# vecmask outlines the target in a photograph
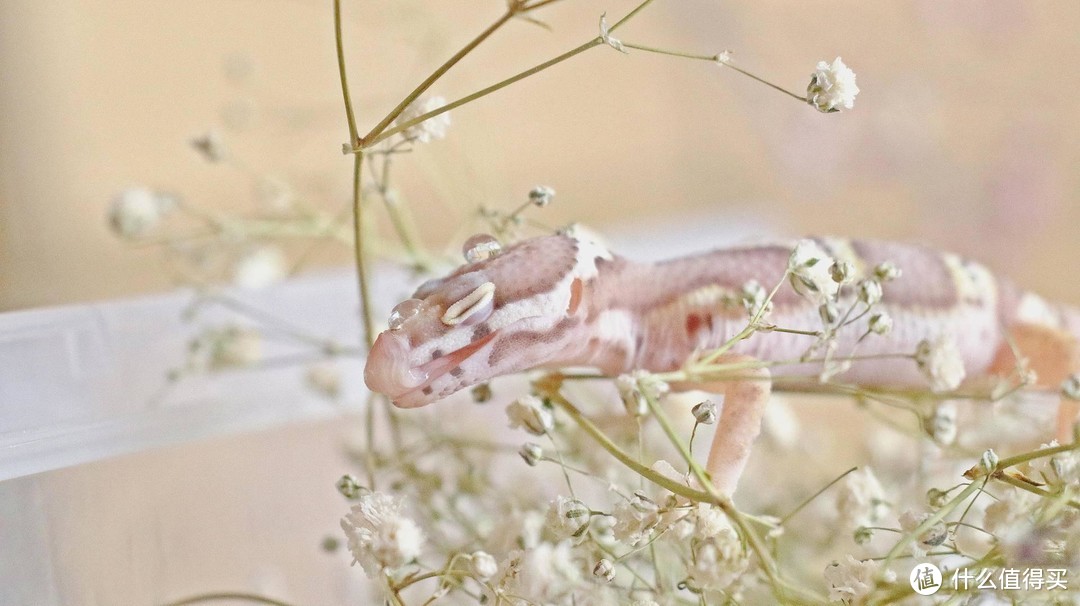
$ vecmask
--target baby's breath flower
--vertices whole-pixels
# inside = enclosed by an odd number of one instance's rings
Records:
[[[937,392],[951,391],[960,385],[966,374],[962,358],[952,335],[944,334],[933,340],[924,340],[918,344],[915,356],[916,361],[923,373],[930,382],[932,391]]]
[[[854,265],[851,262],[836,260],[830,268],[830,273],[833,280],[841,285],[848,283],[854,277],[855,271]]]
[[[612,515],[615,521],[613,528],[614,538],[632,547],[647,539],[659,523],[660,519],[655,504],[653,508],[643,507],[644,502],[639,501],[637,506],[632,502],[621,502],[616,506]]]
[[[838,112],[839,108],[852,109],[855,98],[859,91],[856,81],[856,74],[842,62],[841,58],[837,57],[831,64],[824,61],[818,63],[807,89],[807,102],[822,112]]]
[[[732,530],[731,525],[725,513],[719,509],[707,503],[699,503],[693,511],[694,531],[694,536],[699,539],[706,539],[715,537],[719,535],[723,532]]]
[[[572,556],[570,541],[563,541],[557,544],[542,542],[534,548],[524,551],[512,551],[503,567],[504,572],[496,585],[510,595],[527,596],[532,601],[546,603],[559,600],[560,596],[576,585],[581,581],[581,571]]]
[[[657,400],[669,391],[670,387],[650,373],[638,370],[628,374],[619,375],[616,380],[616,385],[621,399],[628,413],[634,416],[642,416],[648,413],[648,399]]]
[[[250,252],[239,259],[233,269],[233,280],[236,285],[242,288],[255,290],[264,288],[281,280],[286,275],[286,261],[283,253],[278,247],[264,246]]]
[[[530,442],[523,445],[519,451],[519,454],[526,463],[530,466],[535,466],[543,459],[543,451],[540,445]]]
[[[835,261],[815,242],[807,239],[799,241],[793,249],[789,259],[788,269],[790,273],[792,285],[799,294],[816,302],[823,303],[835,297],[838,291],[839,285],[832,277],[831,268]]]
[[[611,583],[615,577],[615,567],[611,560],[605,558],[601,558],[594,567],[592,572],[594,576],[605,582]]]
[[[689,572],[695,586],[701,589],[712,590],[722,590],[729,587],[742,576],[749,564],[749,560],[738,537],[732,529],[725,529],[709,539],[702,541],[696,552],[695,562]]]
[[[539,207],[547,206],[553,199],[556,193],[554,189],[548,186],[540,185],[533,188],[529,193],[529,201],[533,204]]]
[[[881,283],[874,279],[868,279],[860,282],[858,292],[859,300],[869,306],[875,305],[881,301],[883,294]]]
[[[427,143],[431,141],[445,138],[451,121],[449,112],[444,112],[407,128],[401,133],[405,138],[421,143]],[[419,97],[406,107],[394,122],[399,125],[406,123],[440,107],[446,105],[446,99],[440,96],[433,97]]]
[[[495,576],[498,572],[498,566],[494,557],[483,551],[476,551],[471,554],[469,558],[470,570],[473,576],[477,579],[483,581]]]
[[[109,224],[114,233],[123,238],[136,238],[144,235],[149,231],[155,228],[161,221],[175,206],[175,201],[169,197],[142,187],[136,187],[125,190],[113,200],[108,213]]]
[[[946,539],[948,535],[947,528],[943,522],[938,522],[916,537],[916,541],[911,544],[912,554],[917,558],[921,558],[926,555],[930,548],[941,545]],[[929,513],[917,514],[913,511],[909,510],[901,514],[898,520],[902,531],[906,533],[911,533],[930,517]]]
[[[339,492],[348,499],[354,499],[358,497],[364,489],[355,477],[350,474],[344,474],[339,480],[336,485]]]
[[[842,602],[849,604],[861,603],[862,598],[866,597],[875,586],[875,580],[879,573],[881,564],[874,560],[859,561],[849,554],[845,556],[843,560],[833,562],[827,566],[824,572],[825,581],[829,587],[829,600],[833,602]],[[895,581],[896,577],[895,573],[891,571],[885,571],[885,580],[890,583]]]
[[[576,535],[588,524],[590,517],[590,510],[581,500],[561,496],[550,502],[545,521],[545,528],[558,540],[569,538]]]
[[[522,428],[535,435],[544,435],[554,427],[554,417],[552,411],[536,396],[529,395],[517,399],[510,403],[506,409],[511,428]]]
[[[879,313],[872,315],[869,320],[869,329],[872,333],[883,336],[890,333],[894,324],[892,317],[887,312],[879,312]]]
[[[901,269],[891,262],[886,261],[875,266],[873,272],[876,278],[882,282],[888,282],[899,278],[902,274]]]
[[[717,420],[717,405],[711,400],[705,400],[694,406],[691,411],[697,423],[708,425],[714,424]]]
[[[818,307],[818,313],[823,325],[827,327],[835,323],[839,318],[839,310],[833,301],[827,301]]]
[[[763,318],[771,310],[772,304],[771,300],[766,307],[766,301],[768,297],[768,291],[759,283],[755,280],[749,280],[741,287],[741,296],[743,304],[750,316],[754,316],[761,310]],[[764,305],[764,311],[762,311]]]
[[[206,352],[205,364],[208,370],[215,371],[237,368],[249,367],[259,362],[262,357],[262,341],[260,333],[254,329],[237,326],[227,326],[222,328],[212,328],[205,331],[192,345],[193,353],[198,353],[205,348]]]
[[[385,493],[373,492],[361,496],[359,501],[341,521],[341,526],[348,539],[348,546],[354,557],[354,563],[359,563],[370,579],[384,571],[396,569],[417,558],[424,547],[424,536],[419,526],[403,514],[404,505],[401,499]]]
[[[955,441],[957,434],[957,417],[958,413],[956,403],[949,400],[938,405],[935,409],[933,416],[929,419],[928,428],[930,434],[934,441],[944,446],[950,445]]]
[[[203,135],[193,139],[189,142],[195,150],[208,162],[215,163],[222,161],[227,155],[227,151],[225,146],[220,137],[216,131],[209,131]]]
[[[882,519],[888,510],[888,506],[882,487],[870,467],[863,467],[847,475],[842,482],[837,493],[837,509],[839,513],[841,522],[847,529],[854,529],[860,526],[873,526]]]

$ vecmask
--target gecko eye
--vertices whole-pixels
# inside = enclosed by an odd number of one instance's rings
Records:
[[[388,322],[388,326],[390,330],[397,330],[401,329],[406,321],[417,314],[421,306],[422,301],[418,299],[407,299],[394,307],[391,312]]]
[[[441,317],[441,321],[448,326],[453,326],[461,324],[471,324],[482,321],[488,317],[492,311],[495,286],[492,282],[486,282],[458,301],[449,306]]]

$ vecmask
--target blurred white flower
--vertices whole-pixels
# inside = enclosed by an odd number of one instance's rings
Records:
[[[498,573],[498,565],[494,557],[483,551],[476,551],[470,555],[470,570],[475,578],[482,580],[486,580],[494,576]]]
[[[533,204],[539,207],[543,207],[549,204],[553,199],[556,193],[554,189],[548,186],[540,185],[533,188],[529,193],[529,201]]]
[[[912,555],[917,558],[922,558],[933,547],[941,545],[949,535],[944,523],[940,521],[916,537],[915,541],[910,546]],[[899,516],[898,520],[901,530],[905,533],[913,532],[925,521],[930,517],[929,513],[916,514],[913,510],[908,510]]]
[[[829,589],[829,600],[833,602],[843,602],[847,604],[859,603],[875,586],[875,581],[880,569],[880,563],[873,560],[860,561],[847,554],[842,560],[833,562],[827,566],[824,572],[824,577]],[[897,579],[893,571],[886,571],[885,580],[891,583]]]
[[[943,334],[932,341],[924,340],[918,344],[915,356],[916,361],[920,369],[930,382],[932,391],[937,392],[951,391],[960,385],[966,374],[963,361],[953,335]]]
[[[840,516],[840,522],[847,530],[853,530],[861,526],[873,526],[884,517],[889,508],[881,485],[872,471],[869,467],[863,467],[847,475],[842,482],[837,493],[837,509]]]
[[[512,551],[503,567],[503,573],[496,586],[506,594],[517,596],[527,596],[529,600],[545,603],[555,601],[581,581],[581,569],[574,561],[569,540],[556,544],[542,542],[533,549]]]
[[[727,588],[740,578],[747,568],[749,561],[740,540],[733,530],[725,529],[709,539],[702,542],[697,550],[694,562],[689,572],[696,587],[709,590],[722,590]]]
[[[402,134],[405,138],[424,143],[445,138],[451,122],[450,113],[447,111],[405,129]],[[404,124],[425,114],[446,105],[446,99],[440,96],[433,97],[419,97],[403,110],[394,123],[398,125]]]
[[[108,218],[111,229],[119,236],[125,238],[134,238],[142,236],[156,227],[161,221],[175,207],[175,201],[170,197],[143,187],[134,187],[121,192],[113,201],[108,212]]]
[[[772,307],[771,300],[766,307],[766,301],[768,297],[768,292],[758,281],[751,279],[742,285],[741,290],[741,298],[748,315],[753,316],[761,312],[763,318],[768,314]]]
[[[837,57],[831,64],[821,60],[817,65],[816,70],[812,75],[810,83],[807,89],[807,102],[822,112],[831,112],[840,111],[839,108],[852,109],[856,95],[860,92],[856,82],[856,74],[842,62],[841,58]]]
[[[506,410],[509,420],[509,428],[522,428],[535,435],[543,435],[554,427],[554,418],[552,413],[537,396],[528,395],[515,400],[508,405]]]
[[[956,440],[958,428],[957,424],[958,410],[955,402],[951,401],[946,401],[939,404],[935,409],[933,416],[929,419],[928,428],[930,434],[936,443],[945,446],[951,445]]]
[[[633,502],[621,502],[615,508],[612,515],[615,521],[613,528],[614,538],[632,547],[647,539],[660,521],[657,509],[635,507]]]
[[[858,294],[859,300],[869,306],[875,305],[882,300],[883,292],[881,283],[875,279],[868,279],[860,282],[858,288]]]
[[[628,413],[634,416],[643,416],[649,412],[648,399],[655,401],[670,391],[670,387],[650,373],[640,370],[636,370],[631,373],[621,375],[616,378],[616,386],[622,401]]]
[[[545,529],[558,540],[569,538],[579,532],[590,521],[590,510],[583,502],[577,499],[560,496],[550,503],[545,521]]]
[[[404,505],[401,498],[379,492],[362,495],[359,501],[340,522],[348,540],[348,547],[354,558],[354,563],[359,563],[369,578],[373,578],[385,570],[394,570],[417,558],[424,547],[424,535],[419,526],[403,514]]]
[[[871,316],[869,320],[869,329],[872,333],[883,336],[890,333],[894,324],[893,318],[887,312],[881,312]]]
[[[706,503],[699,503],[693,511],[694,532],[694,536],[699,539],[707,539],[717,537],[724,532],[733,530],[726,514],[718,508]]]
[[[237,326],[226,326],[205,329],[190,345],[193,366],[212,371],[249,367],[259,362],[262,357],[262,341],[260,333],[252,328]]]
[[[284,253],[276,247],[264,246],[247,253],[238,260],[233,268],[233,280],[236,285],[242,288],[254,290],[265,288],[283,279],[286,274],[286,259]]]
[[[831,269],[835,262],[815,241],[807,239],[798,242],[793,249],[789,258],[788,269],[790,273],[792,285],[799,294],[815,302],[823,303],[834,298],[838,292],[839,284],[833,279]]]

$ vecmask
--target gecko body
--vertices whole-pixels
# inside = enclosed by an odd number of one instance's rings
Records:
[[[389,329],[380,334],[368,357],[364,378],[370,389],[387,395],[400,407],[418,407],[497,376],[536,368],[593,367],[610,376],[637,369],[659,372],[679,369],[693,353],[718,347],[746,326],[748,318],[739,293],[751,279],[768,288],[784,280],[792,246],[766,245],[723,249],[656,263],[639,263],[614,254],[591,240],[560,234],[520,241],[490,258],[463,265],[445,277],[426,282],[393,312]],[[850,263],[857,279],[887,260],[904,271],[884,286],[884,298],[873,310],[887,312],[895,322],[890,335],[865,337],[868,316],[837,332],[834,355],[839,360],[854,352],[861,358],[838,377],[845,382],[873,386],[924,387],[928,384],[911,358],[888,355],[914,352],[919,342],[947,334],[954,338],[968,377],[983,377],[995,372],[1010,329],[1018,325],[1042,327],[1074,342],[1080,337],[1080,311],[1052,304],[993,275],[982,265],[925,247],[882,242],[818,239],[817,244],[833,258]],[[812,332],[822,328],[818,305],[785,283],[777,290],[768,322],[780,327]],[[799,360],[814,339],[802,334],[760,332],[737,345],[733,352],[771,361]],[[807,362],[777,367],[773,374],[818,376],[822,364]],[[855,303],[849,287],[838,301],[840,309]]]

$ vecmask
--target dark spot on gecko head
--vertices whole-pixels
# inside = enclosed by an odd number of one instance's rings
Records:
[[[435,349],[432,353],[432,360],[435,360],[441,358],[444,354],[444,352],[440,349]]]
[[[454,377],[460,377],[464,372],[464,370],[459,366],[455,366],[448,372]]]
[[[491,329],[489,325],[485,323],[482,323],[476,326],[472,334],[472,341],[476,341],[481,339],[485,337],[491,333]]]
[[[433,391],[432,387],[429,385],[430,386],[426,386],[422,389],[422,393],[425,395],[431,395]]]

